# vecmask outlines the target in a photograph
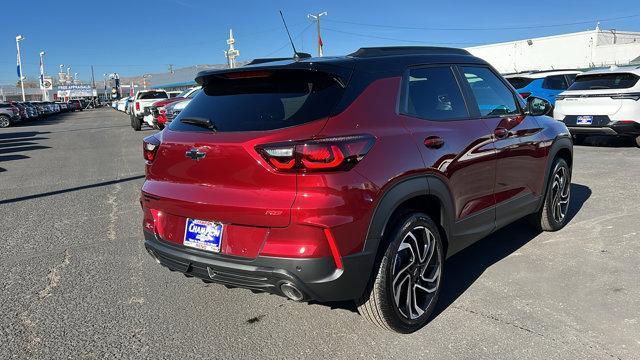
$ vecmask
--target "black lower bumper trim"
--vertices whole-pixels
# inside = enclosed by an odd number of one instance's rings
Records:
[[[336,269],[334,261],[331,257],[317,258],[290,258],[258,257],[254,259],[243,259],[217,254],[209,254],[198,250],[170,244],[145,231],[145,247],[159,263],[173,271],[177,271],[209,282],[267,292],[283,296],[280,286],[284,283],[291,283],[304,294],[304,300],[331,301],[353,300],[361,296],[368,281],[375,257],[367,253],[361,253],[343,257],[343,269]]]

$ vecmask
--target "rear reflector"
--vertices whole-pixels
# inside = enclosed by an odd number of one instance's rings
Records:
[[[336,266],[339,269],[343,269],[343,264],[342,262],[340,253],[335,242],[335,240],[330,230],[326,228],[325,227],[324,232],[326,237]]]

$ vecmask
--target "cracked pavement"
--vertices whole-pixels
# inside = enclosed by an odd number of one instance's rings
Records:
[[[435,358],[511,359],[518,358],[555,359],[640,359],[640,190],[636,180],[640,177],[640,149],[617,142],[604,146],[577,146],[575,152],[570,223],[558,233],[535,233],[522,220],[479,242],[446,262],[445,285],[437,315],[424,329],[410,335],[396,335],[369,326],[348,303],[322,304],[296,303],[283,298],[204,283],[161,268],[146,253],[142,245],[141,214],[138,198],[144,172],[140,140],[153,131],[133,132],[128,117],[109,108],[62,115],[0,131],[0,304],[0,359],[97,358],[320,358]]]

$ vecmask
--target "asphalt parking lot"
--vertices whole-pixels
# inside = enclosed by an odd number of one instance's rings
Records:
[[[479,242],[447,261],[445,288],[436,317],[423,329],[411,335],[399,335],[375,329],[357,315],[350,304],[313,304],[292,302],[279,297],[204,283],[161,268],[147,254],[142,245],[141,214],[138,198],[144,173],[140,139],[153,131],[133,132],[127,116],[109,108],[61,115],[0,131],[0,358],[337,358],[432,358],[515,359],[519,358],[636,359],[640,357],[640,149],[619,141],[575,147],[570,223],[558,233],[536,233],[520,221]]]

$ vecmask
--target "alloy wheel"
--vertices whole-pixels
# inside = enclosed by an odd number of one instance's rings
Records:
[[[0,116],[0,128],[5,128],[10,126],[10,121],[8,117],[4,116]]]
[[[414,320],[422,316],[434,300],[440,281],[442,267],[440,249],[432,232],[423,226],[417,226],[406,234],[399,246],[394,259],[392,275],[392,288],[396,309],[407,319]]]
[[[551,207],[553,219],[558,223],[562,223],[566,215],[568,208],[570,196],[570,180],[567,167],[561,166],[557,168],[557,169],[553,177],[553,181],[551,191],[552,206]]]

